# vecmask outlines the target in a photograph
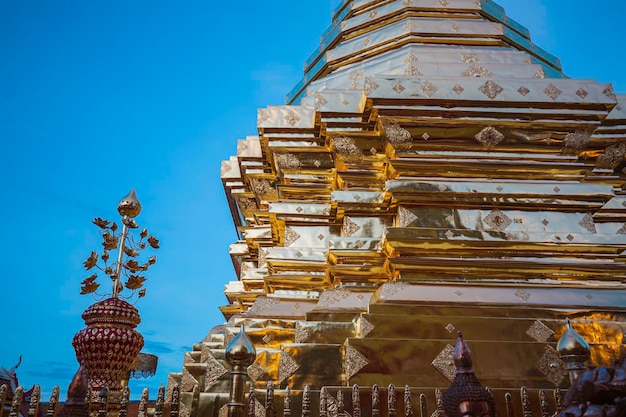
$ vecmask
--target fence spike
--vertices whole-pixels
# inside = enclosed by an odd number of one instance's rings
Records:
[[[46,412],[46,417],[54,417],[56,413],[56,409],[58,404],[59,394],[60,396],[60,389],[58,385],[53,388]]]
[[[276,417],[276,410],[274,400],[274,385],[272,380],[267,383],[266,391],[265,414],[266,417]]]
[[[158,390],[157,395],[157,399],[155,405],[155,417],[162,417],[165,399],[165,387],[161,384]]]
[[[421,393],[419,398],[420,408],[420,416],[423,417],[428,417],[427,401],[425,393]]]
[[[397,416],[396,405],[395,386],[393,384],[389,384],[388,389],[388,416],[391,417],[395,417]]]
[[[39,415],[39,409],[41,390],[40,385],[35,385],[33,392],[30,398],[28,412],[28,417],[34,417]]]
[[[138,409],[138,417],[146,417],[147,408],[147,404],[149,399],[149,390],[148,388],[144,388],[141,395],[139,404]]]
[[[14,394],[9,414],[9,417],[18,417],[19,415],[24,392],[24,390],[22,386],[18,386],[15,391]]]
[[[344,395],[342,391],[338,389],[337,396],[337,416],[340,417],[344,417],[345,415],[345,410]]]
[[[93,398],[92,399],[93,392],[92,388],[89,386],[87,389],[87,391],[85,399],[86,407],[89,413],[91,410],[91,409]]]
[[[530,398],[528,390],[526,387],[522,387],[520,390],[522,405],[523,417],[533,417],[532,414],[531,406],[530,402]]]
[[[3,383],[0,387],[0,405],[2,405],[0,408],[0,417],[3,417],[4,411],[4,405],[6,400],[7,392],[7,385]]]
[[[178,384],[177,383],[173,385],[172,391],[170,409],[170,417],[177,417],[179,416],[180,404],[180,389]]]
[[[512,401],[512,395],[510,392],[506,392],[505,397],[505,401],[507,417],[514,417],[514,413]]]
[[[319,405],[320,403],[319,410],[319,417],[327,417],[327,391],[326,387],[322,387],[320,393],[320,398]]]
[[[378,385],[374,384],[372,388],[372,417],[379,417],[380,413],[380,406],[379,389]]]
[[[109,391],[107,386],[105,385],[102,389],[99,394],[98,412],[97,413],[98,417],[107,417],[108,401]]]
[[[413,409],[412,398],[410,388],[408,385],[405,385],[404,390],[404,401],[405,417],[412,417],[414,413]]]
[[[361,410],[360,399],[359,386],[355,383],[352,388],[352,396],[353,416],[356,417],[361,417],[362,412]]]
[[[130,394],[130,390],[128,386],[124,386],[120,400],[120,408],[118,416],[121,417],[127,417],[128,411],[129,402]]]
[[[540,400],[540,405],[542,417],[549,417],[550,415],[549,404],[544,390],[540,390],[539,394]]]
[[[251,383],[250,388],[250,390],[248,400],[248,417],[255,417],[256,415],[256,393],[253,385]]]
[[[443,417],[444,415],[443,399],[443,395],[441,389],[438,388],[435,390],[436,408],[431,417]]]
[[[554,390],[554,396],[556,407],[556,414],[560,413],[563,410],[564,406],[564,402],[563,395],[559,387]]]
[[[291,391],[289,387],[287,385],[284,396],[284,400],[283,413],[284,417],[291,417]]]
[[[310,417],[311,410],[310,407],[310,387],[309,385],[305,385],[302,402],[302,416],[305,417]]]

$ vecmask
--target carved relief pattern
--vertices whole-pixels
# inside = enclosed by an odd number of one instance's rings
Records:
[[[433,95],[438,91],[438,89],[434,84],[429,81],[425,81],[420,87],[420,89],[425,96],[429,98]]]
[[[341,156],[341,158],[347,162],[353,163],[357,163],[362,161],[364,156],[362,152],[356,145],[353,139],[345,136],[338,136],[333,138],[333,146],[336,153]]]
[[[460,95],[465,90],[461,85],[457,84],[451,89],[458,95]]]
[[[319,93],[315,93],[314,100],[314,106],[316,110],[318,110],[322,107],[326,105],[328,102],[323,95]]]
[[[373,330],[375,326],[370,322],[362,316],[361,316],[358,323],[359,327],[359,336],[362,338],[366,337]]]
[[[251,184],[253,189],[254,194],[261,200],[276,200],[278,197],[276,189],[272,186],[271,182],[267,179],[260,179],[256,178],[251,180]]]
[[[269,111],[265,109],[258,109],[257,114],[257,120],[259,124],[265,123],[267,121],[271,118],[271,115]]]
[[[409,53],[403,62],[405,63],[406,67],[404,74],[405,75],[417,76],[422,75],[421,71],[416,67],[416,62],[417,64],[418,59],[416,56],[411,53]]]
[[[513,222],[505,213],[498,209],[494,209],[489,215],[484,218],[485,223],[489,225],[492,229],[496,231],[501,232],[507,229]]]
[[[528,329],[525,333],[538,342],[543,343],[547,342],[554,334],[554,332],[540,320],[536,320]]]
[[[393,296],[398,293],[403,291],[407,288],[409,284],[402,282],[389,282],[382,285],[381,294],[383,298],[388,298]]]
[[[399,218],[399,223],[400,227],[406,227],[408,226],[416,220],[419,218],[411,211],[403,207],[400,207],[398,212]]]
[[[608,87],[603,90],[603,94],[605,95],[614,101],[617,101],[617,98],[612,86],[610,84]]]
[[[596,163],[596,167],[600,169],[610,169],[614,170],[616,168],[624,161],[624,157],[626,153],[626,142],[621,142],[623,143],[613,145],[607,148],[603,154],[599,156]]]
[[[350,291],[344,288],[335,288],[326,291],[322,293],[320,297],[317,305],[321,307],[328,307],[349,297],[351,293]]]
[[[276,156],[277,165],[283,169],[294,169],[299,168],[303,165],[296,155],[289,153],[283,153],[285,154],[280,154]]]
[[[544,90],[544,93],[553,100],[555,100],[562,94],[562,90],[561,90],[554,85],[555,84],[550,83]]]
[[[271,308],[280,303],[280,299],[263,296],[259,296],[255,301],[248,311],[248,313],[252,315],[260,313],[265,311]]]
[[[432,362],[432,366],[436,368],[444,377],[450,381],[453,381],[455,376],[456,368],[454,361],[454,347],[451,345],[447,345],[437,356]]]
[[[498,144],[504,140],[505,136],[493,127],[490,126],[485,128],[474,137],[480,142],[486,150],[490,150],[496,147]]]
[[[360,89],[364,86],[358,81],[365,78],[364,70],[360,69],[353,72],[349,75],[350,84],[349,88],[352,89]]]
[[[549,346],[546,349],[543,356],[536,364],[537,368],[545,375],[547,379],[556,385],[560,385],[567,372],[565,363],[558,357],[558,354],[555,349]]]
[[[480,59],[479,59],[477,54],[473,53],[467,53],[461,55],[461,58],[464,63],[468,63],[468,64],[472,63],[476,63],[480,62]]]
[[[295,335],[295,343],[304,343],[308,341],[310,336],[310,330],[300,322],[298,322],[300,321],[296,322]]]
[[[591,233],[596,234],[597,232],[595,224],[592,213],[587,213],[584,217],[579,223],[580,227],[581,226]]]
[[[590,130],[584,129],[578,129],[577,131],[567,134],[564,139],[564,144],[563,153],[570,155],[575,155],[577,154],[586,148],[589,142],[591,134]]]
[[[405,129],[400,125],[396,122],[392,120],[384,120],[383,123],[384,134],[387,140],[395,147],[399,149],[408,149],[411,147],[412,137],[409,131]]]
[[[475,63],[466,70],[461,75],[465,77],[483,77],[488,78],[493,77],[493,73],[477,63]]]
[[[347,216],[345,218],[344,216],[343,228],[343,232],[345,236],[350,237],[359,231],[361,228],[358,224],[353,221]]]
[[[351,378],[355,375],[369,363],[366,357],[361,354],[358,350],[348,344],[346,351],[346,363],[348,378]]]
[[[285,227],[284,238],[284,246],[287,247],[291,246],[291,245],[301,237],[299,234],[289,227]]]
[[[227,374],[228,374],[228,370],[224,367],[211,355],[207,363],[207,368],[205,374],[205,382],[204,391],[207,392],[209,388],[213,385],[222,377]]]
[[[265,373],[265,369],[259,365],[259,363],[255,361],[254,363],[247,368],[247,373],[250,378],[255,382],[259,380]]]
[[[368,96],[380,86],[370,78],[366,78],[364,86],[365,92]]]
[[[181,379],[180,388],[181,392],[192,392],[195,386],[198,385],[198,381],[196,379],[188,370],[184,369],[183,374]]]
[[[290,354],[285,350],[281,350],[279,366],[279,383],[282,383],[296,372],[300,367],[300,366]]]
[[[290,110],[285,116],[285,120],[290,126],[294,127],[301,119],[301,118],[297,113],[292,110]]]
[[[499,94],[503,92],[503,88],[501,86],[494,82],[490,80],[491,81],[488,81],[479,88],[479,91],[492,100],[496,98]]]
[[[526,290],[519,288],[515,293],[516,297],[525,302],[530,298],[530,292],[529,294]]]
[[[530,90],[526,87],[522,85],[517,91],[523,96],[525,96],[530,93]]]
[[[615,233],[622,235],[626,235],[626,223]]]

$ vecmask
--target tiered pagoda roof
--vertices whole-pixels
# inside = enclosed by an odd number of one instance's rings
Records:
[[[595,363],[606,361],[623,348],[626,314],[626,190],[626,96],[615,94],[610,84],[566,77],[557,58],[533,44],[527,29],[505,15],[504,10],[491,0],[346,0],[335,10],[331,27],[323,34],[320,46],[305,62],[304,79],[287,95],[287,104],[258,109],[258,134],[238,141],[237,155],[223,162],[221,176],[240,240],[229,248],[238,278],[226,286],[227,305],[220,307],[229,323],[213,330],[187,357],[182,374],[171,376],[190,390],[196,383],[207,395],[224,389],[223,347],[244,321],[260,353],[249,372],[258,387],[270,380],[281,386],[373,384],[395,383],[417,386],[446,386],[450,379],[449,346],[458,327],[471,343],[483,382],[492,387],[548,387],[563,384],[563,371],[549,365],[566,316],[579,321],[581,333],[591,342]]]

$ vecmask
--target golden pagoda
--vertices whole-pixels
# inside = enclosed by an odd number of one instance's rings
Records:
[[[611,85],[564,76],[558,59],[532,43],[528,30],[511,18],[492,0],[344,0],[336,10],[318,49],[306,61],[303,80],[287,95],[287,104],[258,109],[258,134],[238,141],[237,155],[222,163],[221,176],[239,238],[229,249],[238,276],[224,288],[228,304],[220,308],[228,322],[215,328],[185,356],[182,372],[170,374],[169,385],[180,384],[183,404],[210,415],[227,400],[228,373],[223,350],[244,323],[257,352],[256,361],[247,369],[252,386],[261,389],[270,381],[278,388],[400,384],[415,387],[447,387],[454,377],[453,346],[458,329],[472,345],[475,367],[485,385],[498,389],[568,387],[567,372],[555,349],[568,318],[590,345],[592,362],[602,366],[623,352],[626,327],[626,162],[626,95],[616,95]]]

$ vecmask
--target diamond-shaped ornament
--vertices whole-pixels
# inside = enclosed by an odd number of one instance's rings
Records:
[[[451,345],[447,345],[437,356],[432,362],[432,366],[436,368],[444,377],[450,381],[453,381],[455,376],[456,371],[456,367],[454,361],[454,347]]]
[[[543,343],[547,342],[554,334],[554,332],[542,322],[540,320],[536,320],[528,329],[525,333],[538,342]]]
[[[537,368],[546,376],[546,378],[557,386],[559,386],[567,374],[566,365],[558,356],[558,354],[555,349],[551,347],[547,347],[541,359],[536,364]]]

